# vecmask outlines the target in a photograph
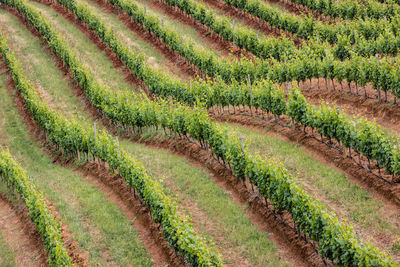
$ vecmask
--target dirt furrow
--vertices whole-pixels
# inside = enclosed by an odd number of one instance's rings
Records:
[[[109,174],[107,170],[103,170],[96,163],[88,163],[83,165],[78,169],[89,182],[95,185],[106,195],[109,200],[117,205],[125,215],[127,219],[132,220],[133,225],[143,239],[142,241],[156,266],[164,266],[169,264],[172,266],[184,266],[182,258],[169,246],[167,241],[163,237],[158,225],[152,221],[149,209],[137,199],[133,195],[128,187],[122,181],[122,179],[118,179]],[[72,160],[70,159],[61,162],[54,152],[54,146],[46,141],[46,136],[37,124],[31,117],[25,107],[21,95],[17,91],[11,77],[9,75],[7,85],[10,94],[17,92],[15,99],[15,104],[23,120],[29,127],[33,136],[36,141],[41,143],[44,151],[54,158],[54,163],[61,164],[67,164]],[[112,187],[113,191],[109,191]]]
[[[323,22],[329,23],[333,23],[333,19],[329,16],[322,14],[321,14],[316,11],[311,10],[305,6],[292,2],[289,0],[260,0],[263,1],[268,2],[271,4],[277,4],[279,5],[289,12],[294,14],[298,16],[307,15],[311,15],[315,18]],[[338,18],[336,21],[340,21]]]
[[[252,119],[248,116],[228,114],[221,114],[212,110],[209,111],[210,116],[216,120],[220,121],[237,123],[244,126],[259,130],[265,133],[269,132],[281,135],[288,141],[298,143],[304,146],[311,153],[328,164],[332,164],[347,174],[353,182],[357,184],[362,188],[367,190],[373,194],[378,199],[383,201],[392,209],[394,209],[400,212],[400,184],[394,184],[392,185],[378,178],[374,175],[362,168],[350,158],[346,157],[337,150],[326,145],[300,130],[293,127],[284,127],[274,122],[270,121],[258,120]]]
[[[396,104],[385,102],[379,102],[379,100],[372,96],[376,96],[376,91],[371,88],[367,88],[367,94],[371,97],[365,97],[364,94],[360,95],[355,94],[355,85],[351,83],[351,93],[348,89],[348,85],[345,86],[343,92],[338,82],[335,82],[336,86],[336,90],[333,90],[331,85],[328,89],[323,81],[318,89],[317,80],[313,78],[311,88],[308,81],[302,89],[302,92],[309,102],[316,105],[320,105],[322,101],[328,103],[332,103],[342,108],[344,112],[350,115],[364,117],[371,121],[375,121],[380,125],[390,130],[399,135],[400,135],[400,106]]]
[[[251,53],[245,50],[241,49],[232,42],[227,41],[217,34],[212,31],[209,27],[200,23],[191,16],[186,14],[178,8],[168,4],[164,1],[160,0],[149,0],[149,6],[153,9],[167,16],[171,19],[179,22],[195,29],[199,32],[199,36],[205,40],[208,45],[217,50],[221,52],[224,57],[228,57],[229,55],[233,55],[237,58],[240,58],[242,54],[246,55],[247,57],[251,58]],[[143,3],[146,0],[142,0]]]
[[[226,16],[235,18],[245,25],[256,30],[260,31],[268,36],[273,36],[277,38],[284,36],[290,37],[298,48],[301,47],[302,39],[294,36],[294,34],[281,30],[258,18],[250,14],[232,6],[228,5],[223,2],[220,2],[216,0],[203,0],[207,5],[215,9],[222,11]]]
[[[17,211],[13,205],[4,197],[0,195],[0,230],[5,241],[16,255],[15,264],[19,266],[48,266],[46,249],[45,250],[41,236],[36,227],[28,217],[28,213],[26,208]]]
[[[291,241],[287,242],[290,243],[291,243]],[[285,232],[285,231],[284,230],[284,232]],[[302,249],[301,248],[301,250],[302,250]],[[312,257],[312,256],[311,255],[311,257]]]

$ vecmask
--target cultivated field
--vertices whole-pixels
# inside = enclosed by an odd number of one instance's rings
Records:
[[[400,2],[395,0],[23,0],[0,0],[0,266],[398,266],[400,262],[400,138],[400,70],[398,54],[400,49]]]

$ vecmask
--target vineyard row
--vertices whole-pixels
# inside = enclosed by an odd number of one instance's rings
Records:
[[[265,162],[261,158],[248,154],[237,138],[228,136],[226,132],[210,121],[206,113],[200,109],[181,108],[179,113],[167,113],[167,105],[163,108],[153,109],[157,103],[145,107],[142,101],[143,108],[134,107],[136,101],[127,101],[127,98],[118,99],[110,93],[102,95],[100,100],[100,93],[105,92],[96,87],[99,92],[97,101],[104,103],[103,112],[111,114],[113,121],[117,121],[125,128],[133,128],[138,127],[135,115],[141,114],[142,125],[151,126],[161,126],[187,138],[191,138],[196,140],[205,147],[211,149],[216,157],[224,162],[232,171],[238,179],[243,180],[247,177],[258,189],[261,195],[269,199],[276,209],[289,211],[300,230],[307,234],[319,243],[319,249],[322,256],[331,259],[335,262],[346,265],[351,264],[393,265],[392,261],[382,254],[375,248],[369,245],[360,245],[350,226],[340,223],[335,215],[327,211],[325,207],[307,194],[295,184],[293,178],[280,164],[276,164],[271,161]],[[109,29],[105,27],[99,19],[83,6],[73,1],[58,1],[67,7],[83,21],[87,23],[91,29],[95,30],[117,55],[132,68],[136,65],[138,76],[149,85],[159,85],[160,81],[158,74],[144,67],[130,51],[126,50],[122,44]],[[62,58],[65,65],[70,68],[72,73],[76,72],[75,67],[67,63],[72,60],[64,48],[63,53],[56,53]],[[48,41],[49,45],[54,46],[60,45],[53,39]],[[106,107],[112,100],[115,105]],[[50,33],[42,33],[39,28],[40,33],[48,36]],[[87,85],[82,90],[87,91]],[[78,75],[75,79],[82,79]],[[45,24],[43,18],[41,25]],[[57,47],[52,48],[57,52]],[[24,16],[28,19],[32,16]],[[92,80],[87,84],[93,84]],[[97,104],[92,102],[95,108]],[[89,94],[89,99],[93,100]]]

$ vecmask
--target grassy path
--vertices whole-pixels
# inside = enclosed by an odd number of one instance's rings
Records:
[[[238,132],[248,140],[251,139],[250,146],[251,151],[260,153],[264,155],[267,153],[283,162],[295,176],[299,177],[299,182],[312,194],[319,198],[344,218],[348,218],[351,222],[355,223],[357,228],[365,239],[381,242],[378,246],[382,247],[389,252],[399,234],[398,223],[398,212],[385,210],[385,205],[380,201],[376,199],[366,191],[349,181],[347,177],[335,169],[320,161],[312,156],[306,151],[300,149],[289,142],[281,140],[279,137],[272,137],[247,128],[233,127],[229,126],[232,132]],[[179,181],[173,181],[171,180],[166,182],[178,197],[184,207],[189,207],[194,205],[186,204],[194,201],[201,211],[201,206],[206,207],[211,205],[199,202],[204,199],[198,195],[198,199],[190,200],[184,200],[187,198],[184,191],[179,191]],[[138,148],[133,149],[129,142],[122,142],[125,149],[134,153]],[[207,209],[201,213],[207,216]],[[218,236],[214,237],[209,234],[214,240],[219,238]],[[195,222],[196,227],[200,228],[202,227]],[[226,229],[226,225],[220,229]],[[225,243],[230,240],[224,239]],[[196,214],[192,213],[194,219]],[[85,108],[81,108],[83,113]],[[204,195],[208,192],[204,190]],[[161,174],[165,173],[164,169]]]
[[[12,98],[5,88],[5,75],[1,75],[0,80],[1,87],[0,94],[1,103],[0,108],[0,118],[5,118],[1,121],[0,128],[1,144],[8,146],[15,157],[34,179],[38,187],[52,203],[60,214],[62,223],[66,225],[83,252],[87,252],[92,266],[120,266],[130,264],[134,266],[151,266],[152,262],[141,242],[139,235],[116,205],[107,200],[104,194],[86,180],[75,170],[76,166],[63,167],[53,164],[53,159],[42,151],[35,141],[31,137],[29,131],[17,111]],[[1,21],[6,21],[7,29],[15,29],[13,37],[7,31],[5,33],[10,42],[11,48],[17,46],[16,40],[20,44],[38,45],[38,54],[30,54],[31,58],[37,60],[48,57],[40,48],[40,43],[22,24],[13,24],[15,17],[4,10],[0,10]],[[62,84],[68,82],[57,79],[58,75],[52,76],[36,74],[41,85],[52,80],[58,84],[53,90],[71,91],[69,89],[63,90]],[[51,69],[55,69],[54,64],[42,64],[48,70],[43,73],[51,73]],[[26,53],[21,50],[16,53],[20,61]],[[60,105],[60,110],[68,108],[72,117],[71,106]],[[29,63],[27,69],[34,68]],[[69,101],[79,101],[72,97]]]
[[[247,214],[245,206],[236,203],[230,198],[229,194],[219,187],[205,171],[198,167],[193,166],[184,159],[167,152],[149,148],[143,145],[135,144],[128,140],[122,140],[121,145],[125,150],[131,152],[136,158],[147,162],[146,167],[155,174],[155,177],[165,177],[166,183],[181,204],[193,220],[194,225],[200,234],[207,236],[214,240],[219,250],[223,251],[223,256],[226,262],[232,266],[249,266],[264,266],[266,262],[274,266],[285,265],[285,260],[279,260],[279,252],[276,246],[269,238],[269,234],[259,230],[251,221]],[[70,110],[77,110],[81,113],[87,113],[83,102],[67,97],[71,93],[71,89],[65,91],[55,88],[45,88],[46,91],[59,90],[52,92],[65,99],[64,105],[60,106],[61,113],[71,116]],[[51,105],[56,105],[52,98],[44,99]],[[87,122],[93,123],[93,118],[86,117]],[[183,181],[192,181],[190,186]],[[105,66],[96,66],[99,70]],[[39,76],[39,80],[48,78]],[[159,164],[154,165],[155,158]],[[233,236],[232,231],[239,232]],[[216,211],[221,214],[218,218]],[[98,73],[105,73],[101,69]],[[198,192],[193,195],[189,192]],[[103,79],[107,79],[106,74]],[[188,192],[186,186],[190,188]]]
[[[35,2],[31,2],[32,6],[38,9],[66,39],[69,46],[75,50],[82,60],[93,67],[90,69],[97,74],[96,78],[104,83],[109,85],[111,88],[124,86],[118,74],[121,70],[115,69],[113,64],[106,56],[103,51],[99,50],[76,26],[70,23],[63,17],[58,14],[52,7]],[[129,29],[113,13],[105,12],[94,3],[89,0],[86,4],[92,12],[100,17],[107,27],[110,27],[117,35],[126,44],[137,52],[146,55],[147,63],[154,68],[161,70],[168,75],[175,75],[184,79],[188,78],[186,74],[173,62],[169,61],[164,55],[151,45],[148,41],[144,40],[134,32]],[[113,83],[108,83],[109,80],[102,80],[103,76],[111,72],[110,78]],[[98,68],[98,66],[104,64],[109,68]],[[162,66],[168,66],[164,69]]]
[[[56,12],[52,7],[35,2],[29,2],[29,4],[40,12],[53,26],[61,35],[68,45],[81,60],[81,61],[86,67],[90,69],[97,79],[117,92],[121,90],[132,90],[131,86],[126,82],[120,78],[123,73],[122,69],[116,69],[113,64],[109,59],[104,51],[98,49],[96,45],[83,34],[78,28]],[[105,75],[108,77],[106,80],[102,79]],[[98,68],[98,66],[102,66],[102,68]]]
[[[193,41],[197,47],[204,49],[219,56],[222,56],[226,54],[226,51],[222,51],[215,46],[215,44],[208,42],[205,34],[202,34],[193,27],[183,23],[178,17],[174,17],[162,8],[156,1],[152,0],[139,0],[134,3],[140,7],[145,8],[147,12],[152,15],[159,17],[167,27],[173,30],[183,37],[183,39],[193,40]],[[90,0],[83,0],[88,1]]]
[[[306,191],[318,198],[341,217],[346,218],[355,225],[356,230],[360,231],[363,238],[372,240],[375,244],[394,256],[398,258],[397,252],[393,251],[392,248],[398,241],[400,237],[400,226],[399,222],[400,216],[398,209],[389,209],[387,205],[365,189],[361,188],[350,180],[344,173],[322,159],[316,158],[311,151],[309,151],[296,143],[289,142],[281,135],[270,132],[267,127],[263,130],[254,130],[247,127],[234,124],[222,123],[231,131],[242,137],[248,142],[250,152],[273,158],[283,163],[294,176],[297,177],[297,181],[304,187]]]

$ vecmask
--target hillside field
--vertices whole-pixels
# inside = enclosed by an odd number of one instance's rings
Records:
[[[400,266],[400,57],[400,0],[31,0],[0,0],[0,266],[313,266]]]

